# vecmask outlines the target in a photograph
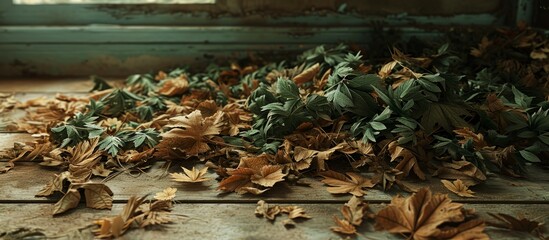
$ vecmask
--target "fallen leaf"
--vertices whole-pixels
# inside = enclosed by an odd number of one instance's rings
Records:
[[[326,188],[328,192],[335,194],[339,194],[350,193],[356,196],[362,196],[367,193],[362,188],[371,188],[376,185],[369,179],[362,177],[359,173],[347,172],[347,177],[343,174],[337,172],[331,171],[327,171],[319,174],[325,178],[321,181],[331,187]]]
[[[256,184],[266,187],[270,187],[274,186],[277,182],[284,181],[284,177],[287,175],[282,172],[282,168],[281,166],[273,165],[268,165],[261,167],[261,168],[257,174],[257,172],[251,177],[251,181]]]
[[[59,175],[55,174],[55,176],[41,191],[36,194],[37,197],[46,197],[51,195],[55,192],[63,192],[63,191],[65,180],[67,180],[70,175],[71,174],[67,171],[60,173]]]
[[[442,162],[442,166],[437,169],[433,174],[433,176],[437,176],[444,179],[459,179],[468,186],[472,186],[480,183],[486,180],[485,174],[473,164],[470,162],[462,160],[463,161]]]
[[[67,192],[65,194],[54,206],[53,215],[63,213],[78,206],[79,202],[80,202],[81,196],[77,188],[69,188]]]
[[[84,193],[86,201],[86,206],[90,208],[99,209],[111,209],[112,207],[113,201],[112,197],[113,193],[110,188],[102,183],[85,183],[87,184],[77,185],[76,186],[84,189]]]
[[[280,207],[276,205],[275,206],[271,206],[263,200],[259,200],[257,203],[257,206],[255,210],[255,215],[260,217],[264,217],[268,219],[269,220],[274,221],[276,218],[281,212]]]
[[[179,77],[167,79],[161,81],[161,86],[157,91],[159,94],[167,96],[173,96],[180,95],[188,91],[189,87],[189,83],[186,75],[180,75]]]
[[[107,177],[114,171],[107,169],[105,169],[104,164],[99,164],[93,169],[92,170],[92,174],[96,176]]]
[[[307,82],[312,81],[315,76],[317,75],[320,70],[320,65],[321,64],[317,63],[306,69],[302,72],[293,78],[293,81],[298,85],[300,85]]]
[[[156,193],[154,197],[155,199],[163,201],[171,201],[175,198],[177,190],[178,189],[174,188],[169,187],[160,192]]]
[[[344,219],[340,219],[336,216],[334,214],[333,219],[336,224],[336,226],[330,228],[332,231],[345,234],[352,235],[357,233],[356,227],[348,221]]]
[[[460,232],[469,230],[466,228],[451,227],[451,224],[462,224],[467,221],[466,216],[467,211],[464,209],[462,204],[452,202],[446,195],[440,194],[432,194],[430,190],[426,188],[422,188],[418,192],[407,198],[398,196],[392,199],[391,203],[386,207],[378,212],[375,220],[376,222],[375,227],[379,230],[385,230],[391,233],[408,234],[410,239],[420,240],[433,239],[438,239],[452,231],[453,235],[458,235]],[[482,239],[488,239],[487,235],[483,233],[483,228],[481,227],[475,230]],[[444,227],[444,232],[440,227]]]
[[[469,189],[467,185],[466,185],[459,179],[456,180],[452,182],[451,182],[447,180],[441,180],[442,184],[449,190],[458,195],[462,197],[465,197],[474,198],[474,192]]]
[[[215,135],[217,135],[221,132],[223,112],[218,112],[212,116],[204,118],[199,110],[196,110],[185,116],[175,117],[170,119],[171,124],[166,127],[174,128],[162,134],[161,133],[162,139],[156,147],[160,151],[167,149],[164,151],[170,151],[174,149],[178,149],[190,156],[192,156],[207,152],[211,149],[207,143],[208,139]]]
[[[171,176],[172,181],[188,183],[195,183],[207,181],[211,180],[211,178],[206,178],[205,176],[207,173],[208,167],[200,168],[202,169],[197,169],[194,167],[190,170],[186,168],[182,167],[184,174],[180,173],[170,173],[170,178]]]
[[[395,168],[396,169],[401,171],[405,174],[403,175],[407,177],[412,169],[416,176],[423,180],[427,179],[426,178],[424,173],[419,166],[418,160],[414,154],[409,150],[398,145],[398,144],[395,140],[389,144],[389,150],[391,154],[391,161],[394,161],[400,158],[401,160]]]

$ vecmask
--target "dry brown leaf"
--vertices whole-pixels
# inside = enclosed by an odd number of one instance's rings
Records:
[[[423,188],[409,197],[405,198],[398,196],[392,199],[390,205],[379,211],[375,219],[376,221],[375,227],[379,230],[385,230],[391,233],[408,234],[410,239],[420,240],[435,239],[440,239],[451,231],[454,236],[460,234],[460,231],[467,231],[468,228],[461,229],[457,227],[452,228],[450,224],[463,224],[466,220],[466,215],[467,211],[463,209],[462,204],[452,202],[446,195],[440,194],[432,194],[429,189]],[[483,233],[483,227],[474,229],[478,236],[483,236],[479,239],[488,239],[487,235]],[[438,228],[444,226],[444,229]]]
[[[177,190],[178,189],[169,187],[160,192],[156,193],[154,197],[154,199],[156,199],[162,201],[171,201],[175,198]]]
[[[155,201],[153,202],[145,203],[140,206],[137,211],[139,214],[131,219],[134,221],[142,228],[150,226],[169,223],[173,221],[172,217],[170,215],[173,205],[171,201]]]
[[[417,159],[413,152],[405,148],[398,146],[398,142],[394,141],[389,144],[389,150],[391,154],[391,161],[395,161],[396,159],[401,158],[400,162],[398,164],[395,168],[403,172],[404,176],[408,176],[411,170],[416,174],[420,179],[425,180],[426,178],[424,173],[419,166],[418,160]]]
[[[81,196],[77,188],[69,188],[67,192],[65,194],[54,206],[53,215],[63,213],[78,206],[79,202],[80,202]]]
[[[331,171],[327,171],[320,174],[325,178],[321,181],[331,187],[326,188],[328,192],[335,194],[341,194],[350,193],[356,196],[362,196],[367,193],[362,188],[371,188],[376,185],[369,179],[362,177],[359,173],[347,172],[347,177],[343,174],[337,172]]]
[[[204,177],[207,173],[208,169],[208,167],[200,168],[202,169],[197,169],[194,167],[190,170],[186,168],[182,167],[184,174],[180,173],[170,173],[171,180],[173,181],[187,183],[195,183],[207,181],[211,180],[211,178]]]
[[[462,197],[466,197],[473,198],[477,196],[473,196],[474,192],[468,188],[468,186],[463,183],[460,179],[454,180],[456,181],[451,182],[447,180],[441,180],[442,184],[449,190],[458,195]]]
[[[468,141],[472,139],[474,144],[477,149],[481,149],[488,146],[487,142],[484,140],[484,136],[480,133],[474,133],[471,129],[464,127],[466,128],[457,129],[453,131],[458,137],[463,138],[458,142],[463,145]]]
[[[332,231],[345,234],[352,235],[357,233],[356,227],[348,221],[344,219],[340,219],[336,216],[334,214],[333,219],[336,224],[336,226],[330,228]]]
[[[293,78],[293,80],[297,85],[301,85],[302,84],[313,80],[320,70],[320,65],[321,64],[317,63],[306,69],[302,72]]]
[[[65,171],[58,175],[56,173],[55,176],[41,191],[36,194],[36,197],[46,197],[51,195],[55,193],[56,192],[63,192],[64,182],[69,178],[70,174],[68,171]]]
[[[69,171],[71,175],[69,179],[72,183],[83,183],[88,181],[92,174],[92,170],[99,162],[102,152],[100,151],[96,151],[97,145],[99,141],[99,138],[95,138],[88,141],[83,141],[79,143],[76,146],[67,148],[67,153],[69,153],[69,157],[67,158],[69,163]]]
[[[255,187],[251,180],[252,176],[256,173],[253,169],[249,168],[239,168],[232,170],[228,171],[229,177],[224,179],[219,183],[218,190],[229,192],[235,192],[239,194],[251,193],[256,195],[260,194],[264,192],[269,189],[264,189],[262,190]]]
[[[286,206],[284,207],[280,207],[282,213],[287,213],[289,218],[291,219],[302,218],[308,219],[312,217],[311,216],[307,214],[303,208],[296,206]]]
[[[281,212],[279,205],[271,206],[263,200],[259,200],[257,203],[257,206],[255,210],[255,215],[259,217],[264,217],[269,220],[274,221]]]
[[[96,176],[107,177],[114,171],[107,169],[106,170],[103,163],[96,165],[95,168],[92,169],[92,174]]]
[[[138,208],[143,202],[145,199],[145,197],[138,198],[134,196],[132,196],[128,199],[128,203],[124,207],[122,213],[114,217],[104,218],[94,221],[94,224],[99,225],[99,229],[95,229],[94,232],[97,238],[107,238],[118,237],[122,235],[129,228],[133,221],[133,218]]]
[[[175,78],[167,79],[160,82],[161,86],[157,91],[159,94],[167,96],[173,96],[180,95],[188,91],[189,89],[189,84],[188,79],[186,75],[180,75],[179,77]]]
[[[175,117],[170,119],[171,125],[166,126],[173,128],[169,131],[162,134],[162,141],[155,147],[161,151],[164,149],[170,151],[174,149],[178,149],[191,156],[206,152],[210,150],[207,140],[213,136],[218,135],[221,131],[223,123],[222,119],[223,117],[223,112],[218,112],[212,116],[204,118],[199,110],[196,110],[185,116]]]
[[[110,188],[102,183],[87,183],[83,184],[76,185],[76,187],[84,189],[84,193],[86,201],[86,206],[90,208],[99,209],[111,209],[112,207],[113,201],[112,197],[113,193]]]
[[[67,191],[63,197],[54,205],[53,215],[59,214],[76,207],[80,201],[81,195],[78,189],[84,189],[84,194],[86,201],[86,206],[90,208],[99,209],[108,209],[112,208],[112,198],[113,192],[107,186],[102,183],[97,183],[87,182],[89,183],[74,184],[70,185]],[[40,192],[41,196],[46,196],[47,192],[41,193]]]
[[[444,179],[453,179],[451,180],[459,179],[468,186],[472,186],[480,183],[486,180],[486,177],[483,172],[470,162],[463,160],[462,161],[442,162],[442,166],[437,169],[433,174],[433,176],[437,176]]]
[[[264,187],[272,187],[278,182],[284,181],[284,177],[288,174],[286,174],[282,172],[282,167],[277,165],[267,165],[262,167],[260,167],[262,168],[251,177],[251,181],[256,184],[260,185]]]

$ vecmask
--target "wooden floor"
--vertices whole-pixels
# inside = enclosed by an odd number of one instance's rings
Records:
[[[257,196],[230,194],[221,194],[216,191],[217,181],[211,181],[199,186],[186,186],[172,182],[166,176],[166,162],[158,162],[148,171],[137,175],[124,173],[105,183],[114,191],[114,206],[112,211],[87,209],[83,206],[57,217],[52,217],[51,213],[56,199],[38,198],[33,197],[58,171],[41,167],[35,162],[19,162],[14,169],[6,174],[0,174],[0,237],[8,233],[17,238],[27,234],[45,235],[49,238],[70,239],[92,239],[90,223],[95,219],[116,214],[120,212],[124,204],[131,195],[139,196],[160,191],[168,186],[178,188],[174,213],[181,215],[175,223],[162,228],[145,230],[141,229],[131,230],[124,235],[123,239],[304,239],[338,239],[346,237],[331,232],[329,228],[333,226],[332,215],[340,215],[339,208],[349,199],[348,195],[338,196],[329,194],[324,186],[317,179],[309,179],[310,187],[288,185],[283,183],[262,195]],[[520,215],[549,222],[549,171],[530,167],[527,179],[518,179],[497,175],[489,175],[489,181],[472,189],[477,193],[475,198],[462,198],[448,192],[436,178],[425,182],[418,182],[416,186],[430,186],[433,191],[447,193],[454,201],[466,203],[466,207],[476,209],[479,214],[487,219],[487,212]],[[0,92],[15,93],[17,99],[25,100],[43,96],[53,97],[57,92],[73,95],[84,95],[92,86],[92,82],[70,79],[44,81],[0,81]],[[312,219],[297,223],[295,228],[287,229],[281,223],[284,217],[272,223],[264,219],[255,217],[254,213],[256,202],[261,199],[282,205],[298,205],[305,209]],[[375,212],[399,192],[385,192],[378,190],[371,190],[365,197]],[[0,148],[12,147],[15,141],[23,141],[31,139],[30,134],[0,130]],[[350,239],[402,239],[398,237],[382,232],[375,232],[371,223],[366,223],[360,230],[361,234]],[[488,228],[487,232],[494,239],[539,239],[529,234]],[[0,116],[0,119],[19,119],[24,113],[19,109],[7,115]],[[176,171],[176,164],[172,164],[167,171]],[[1,159],[4,163],[8,159]]]

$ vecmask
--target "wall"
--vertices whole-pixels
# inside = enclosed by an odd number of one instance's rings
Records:
[[[510,24],[515,22],[516,1],[492,0],[394,0],[390,1],[368,0],[217,0],[215,4],[167,5],[76,5],[69,4],[55,5],[13,5],[9,0],[2,0],[0,6],[0,76],[82,76],[93,74],[121,76],[137,72],[144,72],[187,64],[198,65],[256,54],[271,56],[297,52],[319,44],[334,44],[342,42],[363,44],[365,39],[373,35],[373,26],[381,24],[387,28],[398,28],[404,36],[415,36],[424,37],[436,35],[440,29],[451,27],[462,27]]]

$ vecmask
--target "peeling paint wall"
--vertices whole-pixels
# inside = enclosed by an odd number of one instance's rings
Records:
[[[0,3],[0,77],[25,76],[83,76],[91,74],[121,76],[137,72],[143,72],[184,65],[196,65],[225,61],[253,54],[269,56],[282,56],[295,53],[319,44],[356,43],[364,44],[366,39],[372,36],[374,25],[397,29],[405,36],[431,37],[450,27],[476,27],[514,23],[515,0],[393,0],[389,1],[369,0],[217,0],[215,4],[134,4],[128,5],[108,4],[15,5],[7,0]]]

